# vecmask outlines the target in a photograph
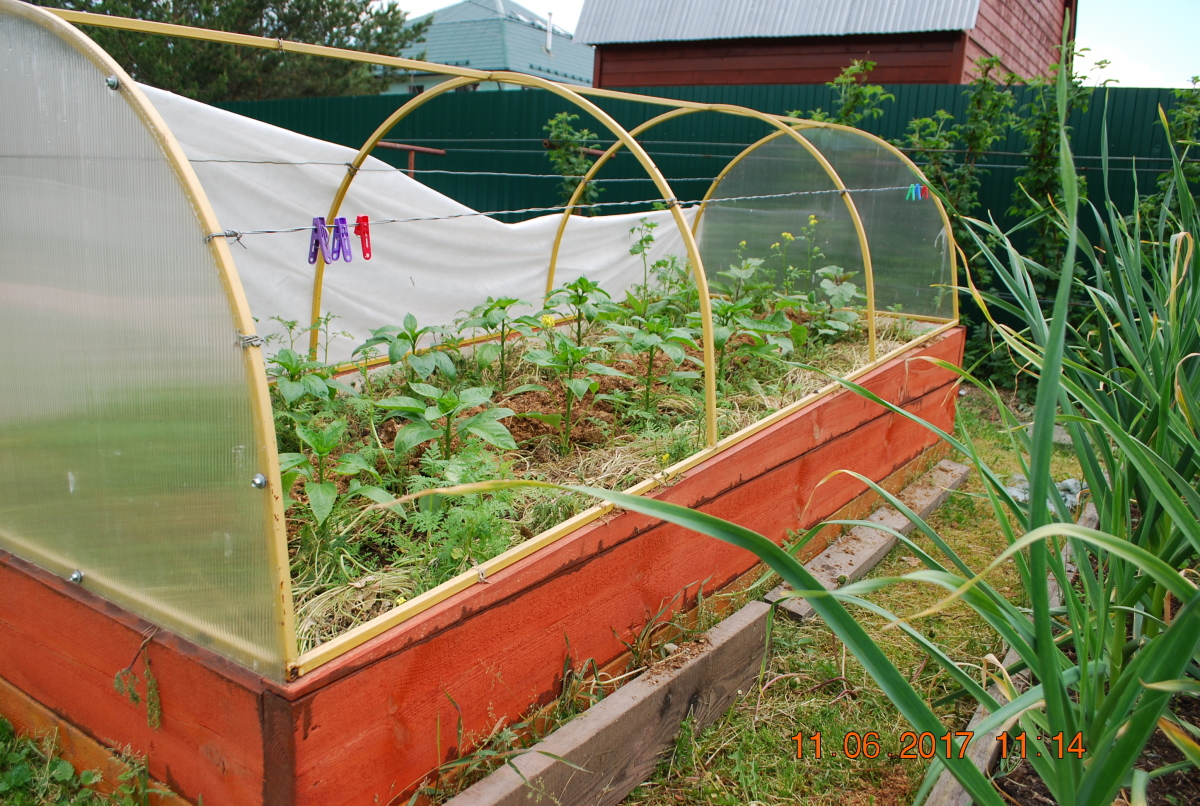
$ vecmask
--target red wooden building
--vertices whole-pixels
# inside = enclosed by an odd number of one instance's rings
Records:
[[[1056,49],[1068,10],[1073,24],[1075,0],[765,0],[585,0],[575,39],[595,46],[594,87],[773,84],[817,84],[830,81],[855,58],[877,62],[871,81],[886,84],[959,84],[971,81],[975,61],[984,56],[999,56],[1003,68],[1022,76],[1038,75],[1059,58]]]

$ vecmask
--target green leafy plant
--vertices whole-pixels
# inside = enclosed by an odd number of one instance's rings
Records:
[[[823,325],[818,331],[823,336],[834,336],[848,332],[860,318],[858,312],[849,309],[858,300],[863,298],[863,294],[858,290],[858,286],[850,280],[859,273],[846,270],[839,266],[829,265],[817,270],[816,274],[820,278],[819,287],[826,301]]]
[[[615,334],[600,341],[612,346],[616,352],[636,358],[641,355],[646,363],[642,379],[642,408],[648,412],[652,410],[652,392],[656,377],[654,373],[654,358],[661,353],[675,366],[682,364],[687,357],[684,346],[699,349],[690,329],[673,327],[669,318],[661,316],[646,319],[639,316],[633,316],[630,324],[611,323],[608,328]],[[700,378],[699,373],[694,371],[673,371],[657,380],[664,382]]]
[[[581,275],[575,280],[552,291],[547,300],[547,307],[565,306],[571,319],[571,327],[576,345],[581,346],[591,326],[606,312],[612,309],[611,297],[598,283]]]
[[[529,303],[514,297],[493,298],[489,296],[486,301],[472,309],[460,325],[460,330],[481,330],[495,340],[477,346],[474,353],[480,366],[487,366],[498,360],[498,384],[500,393],[507,391],[509,360],[514,349],[519,349],[518,345],[510,343],[514,335],[521,339],[533,336],[536,320],[527,316],[513,317],[513,309],[521,306],[528,307]]]
[[[599,144],[596,139],[596,134],[587,129],[575,129],[572,123],[579,119],[579,115],[562,112],[552,117],[543,128],[547,135],[548,150],[547,155],[557,173],[564,177],[560,187],[561,204],[567,204],[593,163],[587,154],[587,150],[595,150]],[[578,203],[585,205],[595,205],[603,189],[590,182],[585,186]],[[588,214],[594,214],[594,208],[588,207]]]
[[[554,330],[542,331],[546,349],[528,350],[523,358],[548,374],[560,385],[564,393],[564,411],[563,415],[531,415],[559,428],[561,449],[565,453],[570,450],[572,430],[575,424],[572,413],[576,403],[599,389],[599,382],[595,376],[611,376],[629,378],[628,374],[591,359],[599,359],[605,353],[600,346],[582,345]]]
[[[373,330],[370,338],[354,350],[353,355],[358,356],[371,349],[384,348],[390,365],[401,365],[409,382],[428,379],[436,370],[452,378],[457,376],[457,370],[450,356],[445,352],[435,349],[422,352],[422,342],[433,336],[445,337],[450,334],[446,329],[438,326],[421,327],[413,314],[409,313],[404,316],[400,326],[390,325]]]
[[[284,348],[268,358],[268,376],[275,379],[275,390],[288,410],[309,397],[326,402],[338,393],[356,396],[357,392],[352,387],[332,375],[333,368],[322,362],[307,359],[291,348]]]
[[[305,494],[316,525],[320,527],[326,523],[338,503],[359,496],[381,503],[391,502],[395,498],[381,487],[361,484],[356,478],[351,481],[345,494],[340,494],[336,483],[326,479],[326,466],[330,456],[341,444],[347,425],[344,420],[336,420],[319,429],[303,425],[296,425],[296,432],[301,441],[308,446],[315,461],[303,453],[286,453],[280,455],[283,490],[288,491],[301,476],[305,478]],[[338,459],[338,463],[330,470],[341,475],[354,476],[365,473],[379,480],[380,476],[377,470],[358,453],[344,453]],[[288,496],[285,500],[285,510],[294,503]]]
[[[728,361],[735,353],[772,360],[792,353],[796,345],[795,337],[803,342],[807,337],[807,327],[791,322],[781,310],[761,319],[754,318],[757,308],[754,300],[747,298],[735,301],[722,297],[713,297],[711,301],[713,320],[713,341],[717,359],[717,376],[723,384],[728,380]],[[689,320],[697,330],[700,325],[699,313],[689,314]]]
[[[806,225],[799,228],[799,235],[794,235],[790,232],[781,232],[781,240],[771,247],[773,261],[776,265],[779,286],[782,297],[788,298],[801,293],[800,285],[808,283],[814,275],[814,270],[822,265],[826,257],[818,239],[819,218],[814,214],[810,214]],[[802,248],[800,265],[794,265],[788,253],[794,248]],[[794,247],[795,241],[800,241],[803,247]]]
[[[51,736],[39,742],[30,737],[18,736],[11,723],[0,716],[0,801],[13,806],[33,806],[37,804],[55,804],[59,806],[99,806],[113,801],[96,793],[93,787],[101,781],[102,775],[96,770],[82,770],[77,772],[71,763],[57,755],[57,748]],[[131,804],[140,802],[129,799]]]
[[[467,388],[458,392],[424,383],[411,382],[408,387],[427,402],[407,396],[390,397],[376,403],[381,408],[396,413],[411,421],[398,430],[395,440],[396,455],[402,455],[427,442],[436,441],[444,458],[453,456],[455,440],[474,437],[500,449],[515,449],[516,445],[510,432],[500,421],[515,414],[511,409],[499,407],[486,408],[474,414],[466,415],[467,410],[488,405],[491,401],[493,390],[486,387]]]
[[[512,538],[511,522],[515,492],[502,491],[497,493],[459,498],[428,498],[406,515],[407,523],[413,532],[424,535],[423,548],[430,561],[426,567],[417,571],[426,578],[424,586],[432,587],[481,562],[495,556],[508,548]],[[454,455],[447,458],[428,451],[420,461],[419,472],[409,479],[409,489],[414,492],[439,488],[449,484],[466,484],[487,479],[512,478],[511,468],[486,448],[483,442],[471,439]],[[405,546],[402,538],[401,554],[415,554],[414,547]]]
[[[730,264],[727,270],[716,273],[720,279],[710,281],[710,289],[715,293],[723,296],[736,303],[746,298],[756,309],[760,307],[765,296],[775,286],[771,282],[763,280],[760,276],[765,260],[761,258],[742,257],[738,265]],[[745,245],[743,240],[740,248],[744,249]]]
[[[643,268],[643,278],[640,286],[634,288],[635,293],[626,292],[628,296],[636,303],[640,303],[637,313],[641,314],[649,304],[650,288],[650,268],[649,253],[655,241],[653,231],[659,224],[643,217],[637,225],[628,231],[636,238],[628,253],[640,257]]]

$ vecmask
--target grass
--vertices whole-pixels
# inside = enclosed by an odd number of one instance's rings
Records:
[[[781,804],[785,803],[869,805],[908,804],[924,776],[926,762],[886,757],[900,751],[900,738],[909,725],[858,663],[818,618],[801,625],[780,617],[774,621],[771,656],[759,681],[741,695],[724,719],[698,734],[687,725],[650,780],[633,792],[625,803],[652,806],[683,803],[742,804]],[[984,489],[975,475],[930,518],[930,525],[970,564],[981,567],[1006,546],[987,501],[977,497]],[[915,624],[964,667],[981,664],[987,655],[1001,656],[1004,650],[974,611],[958,603]],[[955,688],[952,681],[925,660],[925,653],[898,631],[885,628],[881,619],[861,613],[866,630],[901,670],[906,670],[917,691],[931,701]],[[1000,473],[1016,473],[1020,468],[997,421],[977,396],[963,398],[958,427],[970,432],[984,458]],[[916,612],[942,598],[932,587],[909,584],[887,587],[868,598],[900,615]],[[881,750],[877,759],[846,758],[842,738],[852,732],[863,734],[877,732]],[[898,576],[913,570],[911,553],[901,544],[868,576]],[[975,704],[964,698],[937,711],[946,724],[965,725]],[[1001,568],[991,582],[1017,603],[1022,589],[1012,565]],[[1056,480],[1080,475],[1072,453],[1057,450],[1052,467]],[[822,759],[813,758],[812,733],[822,733]],[[805,757],[797,760],[795,735],[803,732]],[[935,551],[923,536],[916,541],[929,551]]]
[[[4,806],[142,806],[149,803],[149,796],[158,790],[150,790],[144,763],[137,759],[125,758],[127,769],[117,781],[103,782],[101,773],[95,770],[76,770],[71,763],[57,755],[57,737],[53,734],[38,738],[17,735],[10,723],[0,716],[0,803]],[[96,787],[106,784],[111,794],[98,793]]]

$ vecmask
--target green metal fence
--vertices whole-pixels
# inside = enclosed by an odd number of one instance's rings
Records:
[[[545,121],[560,111],[577,112],[561,99],[544,92],[526,90],[490,93],[450,93],[437,98],[403,121],[388,137],[401,142],[446,149],[446,156],[416,155],[417,179],[479,211],[504,211],[553,206],[559,202],[559,179],[553,176],[543,143]],[[1097,199],[1103,186],[1100,167],[1103,123],[1108,122],[1110,189],[1113,199],[1126,210],[1132,207],[1135,178],[1143,193],[1152,188],[1156,177],[1169,163],[1169,151],[1158,120],[1158,106],[1168,110],[1176,103],[1170,89],[1113,88],[1094,92],[1089,110],[1072,114],[1076,157]],[[725,115],[698,113],[665,123],[648,133],[644,142],[681,200],[700,198],[717,172],[744,147],[769,132],[762,122]],[[237,113],[357,149],[378,124],[409,97],[387,95],[231,103],[222,106]],[[823,85],[809,86],[738,86],[635,88],[634,92],[701,102],[737,104],[772,113],[834,107],[833,91]],[[901,139],[910,120],[944,109],[961,119],[965,105],[963,85],[900,85],[887,87],[897,98],[885,106],[885,115],[863,127],[890,140]],[[984,210],[1003,222],[1021,165],[1022,137],[1012,132],[981,163],[990,170],[979,195]],[[605,180],[600,202],[624,202],[656,198],[658,193],[628,155],[615,158],[600,176]],[[599,99],[598,104],[628,128],[659,113],[662,108],[630,102]],[[586,113],[575,125],[590,128],[605,146],[613,139]],[[406,153],[377,150],[374,155],[399,167],[407,166]],[[1032,90],[1016,87],[1017,107],[1024,103]],[[502,220],[521,220],[535,213],[499,215]]]

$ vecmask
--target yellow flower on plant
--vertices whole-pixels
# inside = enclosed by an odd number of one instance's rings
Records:
[[[809,220],[809,227],[816,226],[818,222],[818,218],[814,215],[810,213]]]
[[[776,250],[780,248],[780,244],[781,243],[777,242],[773,244],[769,247],[773,250]]]
[[[553,329],[555,326],[555,318],[549,314],[545,314],[540,317],[540,321],[543,326],[548,329]]]
[[[780,234],[784,240],[790,242],[795,240],[794,236],[789,232],[784,232]]]

